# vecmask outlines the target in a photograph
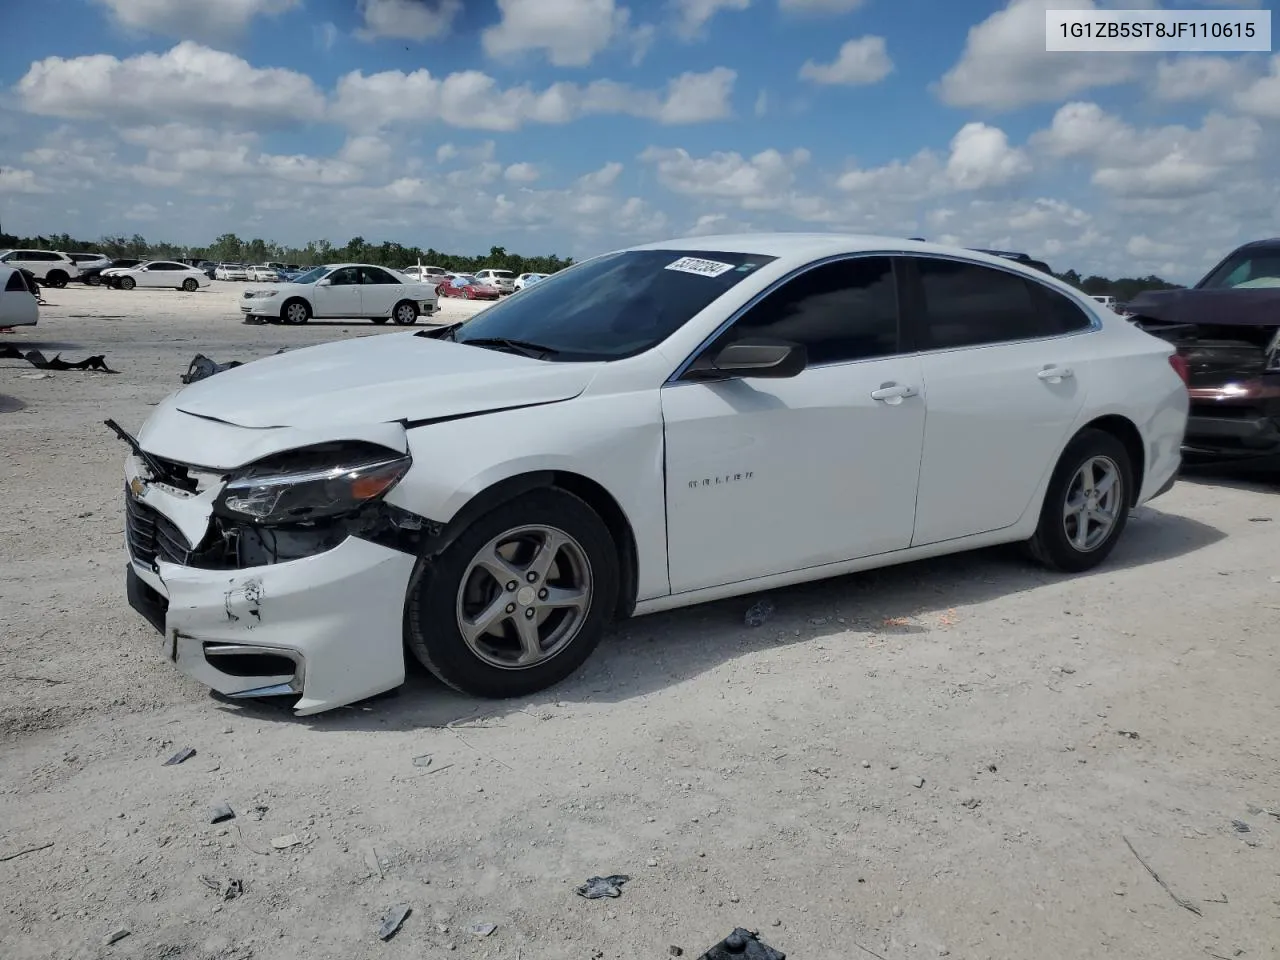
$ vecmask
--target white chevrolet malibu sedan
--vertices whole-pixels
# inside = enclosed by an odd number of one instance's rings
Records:
[[[378,266],[366,264],[334,264],[314,268],[290,281],[273,283],[269,288],[250,289],[244,293],[240,309],[247,319],[280,320],[288,324],[303,324],[314,318],[367,318],[379,325],[391,320],[400,325],[414,325],[421,316],[431,316],[438,309],[438,297],[433,284],[416,280]]]
[[[1079,573],[1103,561],[1122,534],[1130,510],[1174,484],[1188,409],[1185,370],[1168,346],[1042,272],[982,253],[895,239],[822,235],[746,235],[672,241],[600,255],[549,277],[460,325],[322,344],[260,359],[185,387],[160,404],[130,444],[125,470],[128,599],[162,634],[161,650],[181,671],[229,697],[289,696],[299,715],[327,710],[398,686],[410,655],[461,692],[494,699],[528,694],[567,678],[588,658],[612,620],[995,544],[1020,543],[1050,568]]]

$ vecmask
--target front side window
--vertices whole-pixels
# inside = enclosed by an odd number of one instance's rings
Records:
[[[1078,310],[1067,311],[1059,301],[1055,306],[1049,295],[1061,295],[1015,273],[979,264],[936,258],[913,258],[917,269],[920,299],[923,311],[925,349],[949,349],[1055,336],[1087,326],[1090,320]]]
[[[751,308],[712,346],[713,351],[733,340],[749,337],[776,338],[805,345],[810,365],[852,361],[892,355],[900,351],[897,289],[892,261],[887,257],[865,257],[841,260],[816,266],[782,285]]]
[[[455,333],[456,341],[502,338],[538,344],[553,352],[548,359],[563,361],[615,360],[645,352],[675,333],[693,317],[760,268],[776,258],[752,253],[667,250],[623,250],[579,263],[478,314]]]
[[[330,284],[334,286],[359,285],[360,281],[360,268],[356,267],[346,267],[335,271],[330,275]]]

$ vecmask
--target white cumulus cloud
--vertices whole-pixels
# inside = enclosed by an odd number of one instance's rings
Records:
[[[844,42],[833,62],[824,64],[818,63],[811,59],[805,62],[799,72],[800,78],[827,85],[865,85],[877,83],[887,77],[893,69],[893,63],[887,52],[885,38],[877,36],[865,36]]]
[[[234,39],[243,34],[252,20],[261,16],[274,16],[299,8],[303,0],[211,0],[207,3],[190,0],[93,0],[96,4],[107,9],[115,21],[125,29],[176,38],[218,43]]]
[[[455,19],[462,10],[462,0],[359,0],[358,7],[364,20],[358,35],[363,39],[393,38],[423,41],[443,36],[449,32]]]

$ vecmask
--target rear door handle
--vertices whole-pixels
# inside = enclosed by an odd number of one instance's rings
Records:
[[[899,402],[903,399],[917,396],[917,389],[909,385],[888,382],[882,385],[879,389],[872,391],[870,395],[872,399],[892,403]]]
[[[1051,364],[1046,366],[1036,374],[1039,379],[1053,382],[1057,382],[1074,377],[1074,371],[1068,367],[1060,367]]]

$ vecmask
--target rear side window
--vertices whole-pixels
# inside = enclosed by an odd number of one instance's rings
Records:
[[[774,337],[806,345],[809,363],[815,365],[888,356],[899,352],[898,303],[893,265],[889,257],[863,257],[832,262],[812,268],[769,294],[739,319],[716,346],[744,337]]]
[[[401,281],[396,280],[392,275],[385,271],[374,267],[362,267],[363,283],[368,284],[397,284]]]
[[[932,258],[912,258],[916,266],[923,317],[924,349],[949,349],[1055,336],[1089,326],[1089,318],[1065,296],[1019,275],[979,264]]]

